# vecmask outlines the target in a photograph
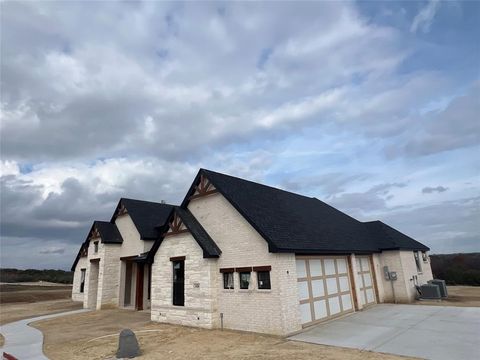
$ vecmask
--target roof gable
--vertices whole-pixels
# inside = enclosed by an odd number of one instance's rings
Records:
[[[128,214],[131,218],[140,235],[142,240],[153,240],[157,239],[159,235],[158,231],[158,227],[164,225],[168,218],[173,207],[173,205],[126,198],[121,198],[113,215],[110,223],[114,223],[117,217],[123,214]]]
[[[188,231],[202,249],[204,258],[216,258],[220,256],[221,251],[214,241],[198,221],[188,209],[184,209],[176,206],[171,212],[166,225],[161,228],[164,232],[160,238],[156,240],[149,253],[149,258],[151,262],[155,254],[166,236],[174,236],[174,235]]]

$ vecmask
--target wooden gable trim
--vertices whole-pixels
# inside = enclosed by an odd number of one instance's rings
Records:
[[[129,213],[128,212],[126,208],[123,204],[120,204],[118,209],[117,212],[117,216],[125,215]]]
[[[219,190],[215,189],[211,182],[203,175],[201,175],[198,183],[194,187],[193,195],[189,196],[189,200],[192,200],[201,197],[217,193],[218,191]]]
[[[98,238],[101,238],[100,234],[97,228],[95,226],[91,231],[88,238],[90,240]]]
[[[162,236],[170,236],[179,234],[189,232],[189,231],[183,223],[183,222],[176,212],[174,212],[173,217],[170,221],[169,224],[169,228],[165,234]]]

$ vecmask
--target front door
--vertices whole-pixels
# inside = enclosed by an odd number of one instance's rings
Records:
[[[173,305],[180,306],[184,306],[184,260],[172,261],[173,271]]]
[[[144,264],[140,263],[137,263],[137,270],[136,291],[136,310],[143,310],[143,298],[144,278]]]

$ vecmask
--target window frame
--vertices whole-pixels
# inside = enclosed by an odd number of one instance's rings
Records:
[[[414,257],[417,270],[417,273],[422,273],[422,269],[420,257],[420,252],[418,251],[414,251]]]
[[[97,240],[98,241],[94,241],[94,253],[97,254],[99,249],[99,241]]]
[[[235,286],[234,281],[234,272],[232,271],[228,272],[223,272],[223,289],[226,290],[234,290]],[[227,286],[228,282],[228,278],[232,279],[231,280],[231,287],[229,287]]]
[[[428,261],[428,255],[426,251],[423,251],[422,254],[422,258],[423,262],[427,263]]]
[[[243,290],[247,290],[250,289],[251,279],[251,271],[240,271],[239,274],[239,289]],[[248,287],[242,287],[242,275],[248,275],[247,286]]]
[[[81,268],[80,271],[80,287],[79,291],[80,293],[84,293],[86,274],[86,268]]]
[[[271,290],[271,275],[270,277],[271,270],[258,270],[256,271],[257,279],[257,286],[259,290]],[[261,281],[266,282],[266,280],[261,280],[261,274],[266,274],[268,277],[268,282],[269,283],[263,284],[260,283]],[[268,287],[264,287],[267,285],[265,284],[268,284]]]

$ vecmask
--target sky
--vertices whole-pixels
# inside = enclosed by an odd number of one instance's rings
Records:
[[[2,1],[1,5],[1,229],[0,267],[69,269],[94,220],[109,220],[121,196],[179,204],[198,171],[202,167],[316,197],[362,221],[380,219],[430,247],[432,253],[480,252],[480,41],[480,1],[330,2],[40,2]]]

